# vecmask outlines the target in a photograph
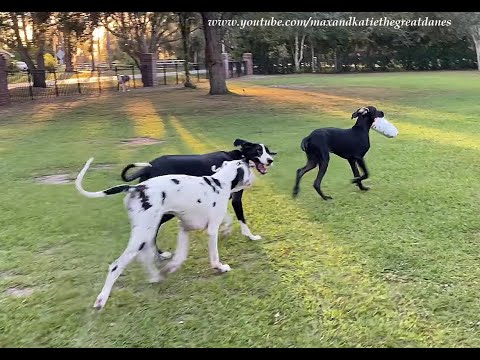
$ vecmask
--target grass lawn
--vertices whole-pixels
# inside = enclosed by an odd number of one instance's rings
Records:
[[[205,80],[199,89],[143,89],[88,99],[64,98],[29,102],[0,111],[0,155],[2,160],[0,204],[0,347],[461,347],[480,347],[480,266],[479,100],[479,72],[388,73],[384,74],[255,76],[237,79],[228,84],[234,95],[208,97]],[[64,173],[74,178],[90,156],[96,158],[83,183],[87,190],[97,190],[121,183],[119,175],[125,163],[145,161],[166,153],[198,153],[232,148],[235,137],[265,143],[278,154],[274,166],[243,196],[246,216],[252,232],[264,238],[254,243],[241,235],[237,222],[231,237],[219,239],[220,257],[233,268],[231,272],[220,276],[209,268],[206,234],[193,234],[189,257],[184,266],[161,284],[148,284],[141,264],[134,262],[117,281],[104,311],[98,313],[91,308],[103,285],[109,264],[122,253],[127,243],[130,229],[121,196],[90,200],[78,194],[73,184],[36,184],[35,177]],[[324,126],[351,127],[351,113],[363,105],[375,105],[399,128],[399,137],[391,140],[371,131],[371,149],[365,160],[372,176],[364,183],[372,189],[362,193],[349,182],[352,176],[348,162],[333,155],[322,188],[334,200],[325,202],[313,190],[314,170],[303,177],[299,198],[290,198],[296,169],[306,162],[299,142],[313,129]],[[157,241],[162,249],[174,250],[178,224],[171,220],[162,230]],[[135,137],[151,137],[162,141],[156,145],[128,146],[121,141]]]

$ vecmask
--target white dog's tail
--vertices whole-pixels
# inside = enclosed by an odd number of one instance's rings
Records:
[[[75,181],[75,184],[78,191],[83,195],[90,198],[94,198],[103,197],[108,195],[117,194],[123,192],[128,192],[132,189],[136,188],[135,186],[125,185],[120,185],[104,190],[95,192],[91,192],[84,190],[82,186],[82,182],[83,178],[94,158],[90,158],[86,163],[83,168],[78,175]]]

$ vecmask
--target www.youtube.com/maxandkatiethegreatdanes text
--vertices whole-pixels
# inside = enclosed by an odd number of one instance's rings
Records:
[[[452,21],[445,19],[429,19],[428,17],[415,19],[390,19],[386,17],[374,18],[366,18],[358,19],[352,16],[347,19],[317,19],[310,17],[307,19],[276,19],[275,17],[256,19],[218,19],[208,20],[208,26],[224,26],[239,27],[243,29],[247,27],[257,27],[261,26],[270,27],[330,27],[380,26],[378,27],[389,26],[398,29],[404,26],[451,26]]]

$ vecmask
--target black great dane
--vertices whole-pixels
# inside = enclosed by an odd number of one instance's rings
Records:
[[[205,154],[183,155],[164,155],[155,159],[149,163],[135,163],[127,165],[123,170],[121,174],[122,179],[127,182],[137,179],[141,182],[157,176],[179,174],[195,176],[210,176],[214,174],[213,169],[220,167],[224,161],[228,161],[244,159],[255,166],[258,172],[263,175],[268,172],[268,167],[273,163],[275,152],[270,151],[266,145],[261,143],[254,143],[240,139],[236,139],[232,145],[241,148],[228,151],[218,151]],[[243,190],[232,193],[231,199],[233,208],[241,227],[241,233],[252,240],[260,240],[260,236],[252,234],[246,223],[242,202]],[[231,231],[232,220],[229,214],[224,221],[223,233],[227,234]],[[162,224],[176,217],[171,214],[164,214],[157,229],[158,232]],[[159,255],[164,259],[171,257],[171,254],[158,249]],[[126,175],[129,170],[142,165],[142,168],[130,175]],[[156,241],[156,237],[152,240]]]

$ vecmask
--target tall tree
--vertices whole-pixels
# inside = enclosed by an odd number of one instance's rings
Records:
[[[140,69],[143,77],[144,70],[141,66],[140,61],[140,55],[143,53],[152,53],[157,56],[160,50],[167,50],[171,42],[179,41],[177,21],[177,17],[174,13],[166,12],[115,12],[102,14],[102,23],[106,28],[109,31],[119,39],[119,47],[132,58]]]
[[[185,76],[184,87],[195,88],[197,87],[190,81],[190,73],[189,69],[190,57],[190,35],[192,31],[192,27],[196,19],[195,14],[188,12],[179,12],[178,17],[181,34],[184,58],[184,66]]]
[[[56,14],[57,20],[57,28],[63,33],[64,51],[64,60],[66,68],[66,71],[73,71],[73,53],[75,53],[78,43],[86,40],[87,36],[92,29],[89,28],[89,14],[81,12],[61,12]]]
[[[452,13],[453,21],[457,24],[456,28],[460,35],[465,33],[469,35],[473,43],[476,54],[477,64],[477,69],[480,70],[480,12],[471,12],[467,13]]]
[[[212,12],[201,12],[205,39],[205,57],[207,68],[209,75],[210,90],[209,95],[217,95],[229,93],[226,83],[226,77],[225,70],[222,59],[221,46],[220,26],[216,26],[215,24],[209,24],[214,20],[219,20],[220,17],[218,13]]]
[[[1,13],[1,22],[0,29],[2,42],[12,49],[16,49],[20,55],[21,59],[25,62],[32,73],[34,87],[46,87],[46,80],[44,60],[43,55],[44,55],[48,37],[47,32],[52,28],[51,16],[51,12],[38,12],[22,13],[11,12],[7,13]],[[28,36],[28,29],[31,28],[31,36]]]

